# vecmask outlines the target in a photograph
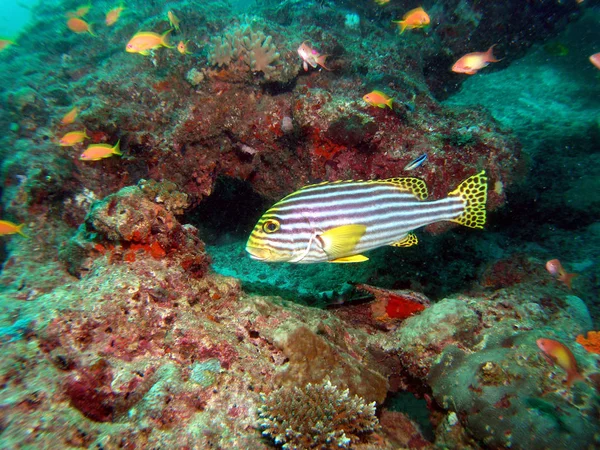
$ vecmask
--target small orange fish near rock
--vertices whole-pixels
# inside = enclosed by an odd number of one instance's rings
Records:
[[[97,36],[93,32],[90,24],[83,20],[77,17],[71,17],[67,22],[67,27],[72,31],[78,34],[87,33],[93,36]]]
[[[538,346],[543,353],[546,360],[552,364],[556,364],[567,372],[566,384],[570,388],[572,384],[577,381],[583,381],[584,377],[579,372],[575,358],[571,351],[562,343],[555,340],[545,338],[541,338],[536,341]]]
[[[25,224],[18,225],[12,222],[8,221],[0,220],[0,236],[15,234],[18,234],[24,237],[28,238],[29,236],[25,234],[22,230]]]
[[[180,41],[177,47],[178,52],[185,55],[186,54],[190,54],[193,52],[188,51],[188,45],[189,41],[183,42],[185,41]]]
[[[309,44],[309,41],[304,41],[299,47],[297,51],[299,55],[303,61],[303,67],[305,71],[308,71],[308,66],[315,68],[319,66],[327,70],[331,70],[325,66],[325,61],[328,55],[322,55]]]
[[[122,12],[125,9],[122,3],[121,5],[112,9],[106,13],[105,19],[105,23],[107,26],[111,26],[115,24],[118,20]]]
[[[594,54],[589,57],[590,62],[597,68],[600,69],[600,52]]]
[[[126,45],[126,52],[131,53],[138,53],[145,56],[149,55],[150,51],[162,47],[173,48],[168,41],[168,36],[174,29],[170,29],[161,35],[153,32],[139,32],[134,35]]]
[[[0,38],[0,52],[12,45],[16,45],[16,43],[14,41],[7,39]]]
[[[59,140],[59,146],[72,146],[82,142],[86,139],[89,139],[89,137],[86,133],[86,129],[82,131],[75,131],[67,133]]]
[[[90,144],[86,150],[82,153],[79,159],[85,161],[96,161],[116,155],[122,155],[119,148],[120,140],[113,146],[109,144]]]
[[[65,114],[61,120],[62,125],[63,124],[70,124],[74,122],[78,114],[78,109],[77,107],[73,107],[69,112]]]
[[[571,288],[572,279],[579,275],[578,274],[572,273],[567,273],[558,259],[551,259],[546,264],[546,268],[548,272],[558,280],[564,283],[567,287]]]
[[[92,6],[91,3],[90,4],[78,7],[76,10],[67,12],[67,17],[78,17],[80,18],[85,16],[90,10]]]
[[[392,104],[393,106],[393,98],[389,97],[384,93],[380,91],[375,90],[363,96],[363,100],[371,106],[375,106],[380,108],[384,108],[387,106],[391,109],[393,109]]]
[[[479,70],[485,67],[492,62],[499,62],[500,60],[494,58],[493,52],[494,44],[485,52],[478,52],[468,53],[455,62],[451,70],[457,73],[463,73],[471,75],[475,74]]]
[[[400,21],[392,21],[399,25],[401,35],[406,29],[416,29],[425,27],[430,24],[430,16],[426,13],[422,7],[418,7],[406,13]]]

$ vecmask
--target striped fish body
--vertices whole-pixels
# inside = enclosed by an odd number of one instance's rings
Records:
[[[422,180],[414,178],[395,178],[386,180],[329,182],[307,186],[289,195],[270,208],[260,219],[249,237],[246,249],[252,258],[268,262],[284,261],[297,263],[336,262],[359,262],[367,259],[362,253],[386,245],[408,246],[416,244],[418,239],[410,232],[417,228],[441,221],[454,221],[473,228],[482,228],[485,221],[485,204],[487,197],[487,179],[482,172],[467,179],[444,199],[433,201],[424,201],[427,196],[427,187]]]

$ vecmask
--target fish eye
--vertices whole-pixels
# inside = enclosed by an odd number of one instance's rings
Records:
[[[279,230],[280,226],[280,222],[274,219],[268,219],[263,225],[263,230],[267,233],[273,233]]]

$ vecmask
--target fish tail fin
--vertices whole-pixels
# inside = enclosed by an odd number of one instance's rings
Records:
[[[407,25],[406,21],[403,20],[401,21],[394,22],[397,23],[399,25],[400,29],[400,35],[403,34],[406,29],[408,25]]]
[[[113,148],[112,154],[121,156],[122,154],[122,152],[120,150],[120,138]]]
[[[575,273],[566,273],[566,272],[560,276],[559,279],[561,281],[570,289],[572,289],[572,280],[579,275]]]
[[[497,45],[495,44],[494,44],[487,50],[486,55],[486,60],[489,62],[499,62],[500,60],[495,58],[494,54],[493,53],[493,48]]]
[[[320,55],[316,60],[318,65],[325,69],[326,70],[330,71],[332,70],[325,65],[326,58],[330,55]]]
[[[24,233],[23,230],[22,230],[25,225],[26,224],[22,224],[16,227],[16,232],[20,235],[26,238],[29,238],[30,236]]]
[[[449,197],[459,197],[464,203],[464,209],[461,215],[450,221],[472,228],[483,228],[486,220],[487,184],[487,177],[484,170],[466,179],[453,191],[448,194]]]
[[[393,110],[393,100],[395,99],[391,98],[389,99],[384,103],[389,107],[389,108]]]
[[[575,382],[584,381],[585,381],[585,377],[580,373],[576,370],[569,370],[567,374],[566,385],[569,389]]]
[[[169,41],[169,34],[176,28],[171,28],[163,34],[161,36],[161,44],[165,47],[169,48],[173,48],[175,47],[171,45]]]

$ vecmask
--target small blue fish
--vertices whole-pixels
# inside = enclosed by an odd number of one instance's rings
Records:
[[[405,166],[404,170],[409,171],[407,170],[412,170],[422,165],[427,159],[427,154],[423,154],[418,157],[412,161],[406,166]]]

